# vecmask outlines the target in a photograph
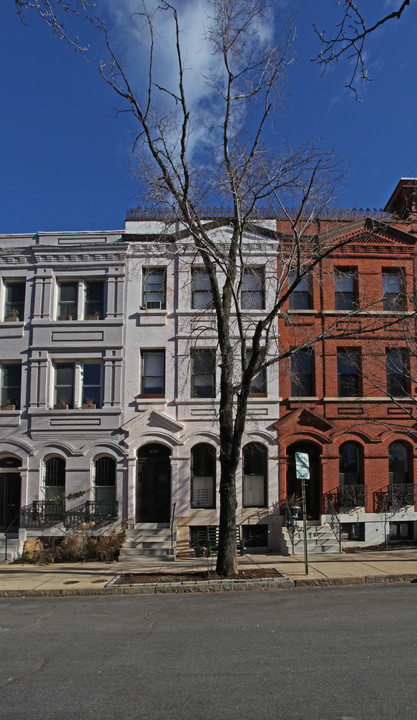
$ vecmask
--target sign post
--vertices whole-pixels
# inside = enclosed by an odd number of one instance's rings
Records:
[[[306,497],[305,481],[310,479],[309,454],[302,452],[295,452],[296,478],[301,480],[302,498],[303,525],[304,545],[305,573],[308,576],[308,554],[307,531],[307,520]]]

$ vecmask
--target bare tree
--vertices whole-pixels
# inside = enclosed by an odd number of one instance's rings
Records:
[[[48,25],[52,32],[58,39],[63,40],[69,44],[73,49],[85,53],[88,49],[88,45],[82,44],[72,30],[68,25],[71,16],[80,15],[91,20],[93,10],[96,4],[87,0],[14,0],[16,10],[22,22],[25,23],[28,13],[35,12]]]
[[[376,21],[368,23],[359,3],[353,0],[344,0],[335,4],[342,6],[342,15],[334,30],[328,38],[324,30],[318,30],[316,24],[312,25],[320,40],[322,48],[320,53],[313,60],[322,66],[322,76],[330,65],[337,63],[344,58],[352,59],[353,63],[352,71],[349,78],[346,82],[346,87],[353,91],[358,100],[358,95],[355,84],[358,80],[364,83],[371,79],[366,68],[364,52],[367,38],[390,20],[400,19],[407,8],[410,4],[410,0],[403,0],[399,4],[397,9],[385,15],[381,14]]]

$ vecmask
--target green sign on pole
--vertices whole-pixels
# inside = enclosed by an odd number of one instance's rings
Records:
[[[301,480],[302,496],[303,527],[304,539],[305,574],[308,575],[308,555],[307,532],[307,519],[306,500],[305,481],[310,479],[310,466],[308,453],[302,452],[295,452],[296,478]]]

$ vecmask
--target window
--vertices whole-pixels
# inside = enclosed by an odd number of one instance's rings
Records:
[[[312,304],[311,281],[310,276],[304,276],[289,297],[289,310],[297,310],[312,309],[313,303]],[[295,272],[289,272],[289,287],[291,287],[297,277]]]
[[[365,540],[365,523],[354,522],[356,523],[341,523],[340,529],[341,535],[341,540],[361,541],[361,542]]]
[[[406,484],[410,482],[409,465],[410,465],[409,450],[407,444],[400,442],[394,442],[389,447],[389,485]]]
[[[361,448],[356,443],[346,442],[341,445],[339,451],[339,480],[340,486],[344,486],[358,484],[362,482],[362,474],[361,470],[362,462],[362,455]]]
[[[44,511],[45,517],[58,521],[64,517],[65,507],[65,460],[59,457],[50,457],[45,461],[44,470],[44,485],[45,507]]]
[[[408,355],[406,351],[395,349],[386,350],[386,366],[387,392],[390,396],[397,397],[403,397],[409,395],[410,391],[410,381],[408,369]]]
[[[360,395],[360,355],[359,350],[353,349],[338,349],[337,354],[338,397],[355,397]]]
[[[313,361],[313,355],[312,351],[308,349],[295,351],[291,357],[291,396],[296,397],[306,397],[315,395],[314,394]]]
[[[346,311],[353,310],[357,307],[356,286],[356,271],[352,269],[338,269],[334,268],[334,275],[335,308],[337,310]]]
[[[94,471],[94,497],[96,502],[103,503],[114,503],[116,494],[116,464],[114,458],[104,457],[100,457],[95,462]]]
[[[191,397],[196,398],[215,398],[215,351],[210,349],[208,350],[194,350],[191,354]]]
[[[267,456],[266,448],[258,443],[250,443],[243,448],[243,507],[262,507],[266,506]]]
[[[166,309],[166,269],[150,268],[145,268],[143,274],[143,307],[146,309]]]
[[[250,396],[265,396],[267,393],[267,371],[266,367],[262,367],[254,372],[258,373],[253,377],[251,382],[250,389]],[[258,362],[257,369],[264,361],[264,357],[265,353],[263,351]],[[248,364],[251,356],[251,351],[248,349],[246,352],[246,360]]]
[[[406,521],[404,522],[389,522],[389,539],[391,542],[400,540],[414,540],[414,521]]]
[[[89,282],[85,282],[84,319],[86,320],[94,320],[103,319],[104,315],[104,281],[93,281]]]
[[[5,363],[0,365],[1,391],[1,408],[4,410],[11,410],[20,409],[21,389],[21,363]]]
[[[102,367],[101,363],[84,363],[57,363],[54,368],[55,372],[54,405],[54,409],[65,409],[74,408],[93,409],[100,408],[102,403]]]
[[[383,304],[383,309],[386,311],[401,311],[406,309],[403,276],[402,272],[398,270],[396,271],[387,270],[382,272]]]
[[[5,282],[5,289],[4,318],[7,320],[23,320],[24,316],[25,290],[25,282],[20,281],[18,282]]]
[[[58,320],[69,319],[67,320],[77,319],[78,295],[78,283],[73,281],[71,282],[60,282],[58,288],[58,313],[57,311]]]
[[[193,447],[191,453],[191,475],[192,479],[191,498],[191,503],[193,508],[215,508],[216,457],[215,448],[204,442]]]
[[[242,309],[251,309],[256,310],[264,308],[264,268],[248,267],[250,268],[244,268],[243,273],[241,289],[241,305]]]
[[[143,395],[156,396],[163,396],[165,392],[165,352],[161,350],[142,351],[142,383],[141,394]]]
[[[207,271],[203,268],[192,268],[192,309],[207,309],[212,307],[213,301],[210,280]]]

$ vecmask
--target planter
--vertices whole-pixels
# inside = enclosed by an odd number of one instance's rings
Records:
[[[58,321],[71,321],[73,319],[71,315],[61,315],[63,316],[58,316]]]
[[[4,318],[5,323],[6,322],[10,322],[19,321],[19,319],[18,315],[11,315]]]
[[[14,411],[16,408],[17,407],[13,404],[4,404],[6,405],[2,405],[1,408],[2,411]]]
[[[82,405],[82,409],[96,409],[96,404],[92,403],[83,403]]]

